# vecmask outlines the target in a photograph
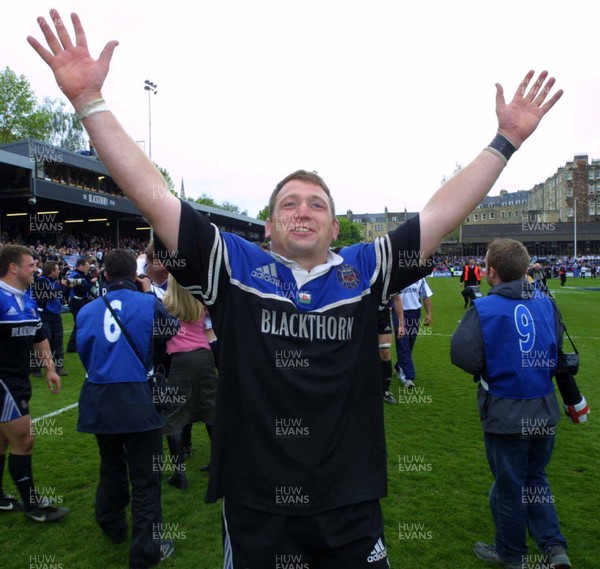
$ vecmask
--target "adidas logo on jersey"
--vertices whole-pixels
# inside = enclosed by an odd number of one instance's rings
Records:
[[[252,271],[251,276],[279,286],[280,282],[277,276],[276,263],[270,263],[270,264],[259,267]]]
[[[18,314],[17,310],[13,307],[12,307],[7,311],[6,315],[9,316],[16,315]]]
[[[376,543],[374,548],[371,552],[367,559],[368,563],[374,563],[378,561],[387,557],[387,552],[381,538],[379,538]]]

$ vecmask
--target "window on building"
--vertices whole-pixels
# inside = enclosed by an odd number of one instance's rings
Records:
[[[494,220],[495,216],[495,213],[494,212],[490,212],[489,216],[490,220]]]
[[[595,192],[595,183],[592,181],[591,180],[588,186],[588,194],[594,194]]]
[[[588,171],[588,179],[590,180],[594,180],[595,178],[595,174],[593,170],[589,170],[591,171]]]
[[[506,217],[506,213],[505,211],[501,211],[500,214],[500,218],[503,219]]]
[[[571,186],[570,185],[567,189],[567,197],[572,197],[573,195],[573,190]]]
[[[478,221],[479,216],[477,215],[479,214],[474,214],[473,216],[473,220],[476,221]]]
[[[375,226],[375,231],[383,231],[383,224],[381,223],[376,223]]]
[[[358,223],[362,223],[362,219],[361,218],[357,218],[353,220]]]
[[[507,214],[507,218],[510,218],[511,216],[511,212],[510,210],[506,212]]]
[[[569,208],[568,213],[568,217],[573,217],[573,208]]]
[[[466,219],[466,223],[469,223],[470,222],[470,218],[469,215]]]
[[[590,200],[589,203],[589,215],[595,215],[596,211],[596,204],[595,200]]]
[[[487,216],[487,214],[486,213],[482,213],[481,216],[481,220],[484,221],[486,220]]]

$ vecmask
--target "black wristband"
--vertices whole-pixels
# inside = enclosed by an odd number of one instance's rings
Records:
[[[510,141],[503,136],[498,133],[486,149],[497,155],[507,163],[510,158],[514,153],[516,149]]]

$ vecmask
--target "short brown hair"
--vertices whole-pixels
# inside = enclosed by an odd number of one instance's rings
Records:
[[[287,176],[277,184],[269,199],[269,218],[273,213],[275,208],[275,204],[277,196],[285,184],[291,181],[297,180],[313,184],[321,187],[326,193],[331,211],[332,216],[335,220],[335,207],[331,193],[327,185],[317,172],[312,172],[304,170],[297,170]]]
[[[0,277],[6,276],[10,264],[15,263],[20,266],[23,256],[28,255],[33,258],[33,252],[26,246],[9,244],[11,245],[4,245],[0,250]]]
[[[496,271],[501,281],[506,282],[522,279],[525,275],[530,263],[530,257],[528,252],[524,245],[518,241],[510,239],[497,239],[490,244],[487,253],[487,267],[493,267]]]
[[[58,262],[56,261],[45,261],[42,267],[42,272],[44,276],[47,276],[51,274],[55,267],[58,267]]]

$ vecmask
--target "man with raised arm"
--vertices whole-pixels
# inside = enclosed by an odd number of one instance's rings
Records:
[[[293,555],[295,562],[314,569],[375,569],[389,567],[379,500],[386,495],[386,461],[376,325],[377,308],[391,296],[431,271],[429,259],[443,237],[460,224],[489,191],[511,155],[529,136],[563,92],[548,96],[555,81],[543,71],[530,87],[535,72],[528,72],[510,104],[506,104],[501,85],[496,85],[496,109],[500,127],[492,143],[433,196],[420,214],[376,242],[345,247],[337,254],[329,249],[339,230],[331,193],[319,175],[300,169],[279,182],[270,198],[266,232],[271,241],[270,253],[234,235],[220,231],[201,214],[169,193],[161,175],[112,115],[101,91],[117,41],[107,43],[98,60],[90,58],[80,18],[72,14],[75,44],[56,11],[50,11],[56,33],[43,17],[38,20],[49,49],[30,37],[29,43],[52,69],[58,84],[72,103],[114,180],[154,227],[158,251],[182,258],[173,273],[179,282],[208,306],[221,347],[220,374],[207,501],[224,497],[223,515],[225,567],[259,569],[274,566]]]

